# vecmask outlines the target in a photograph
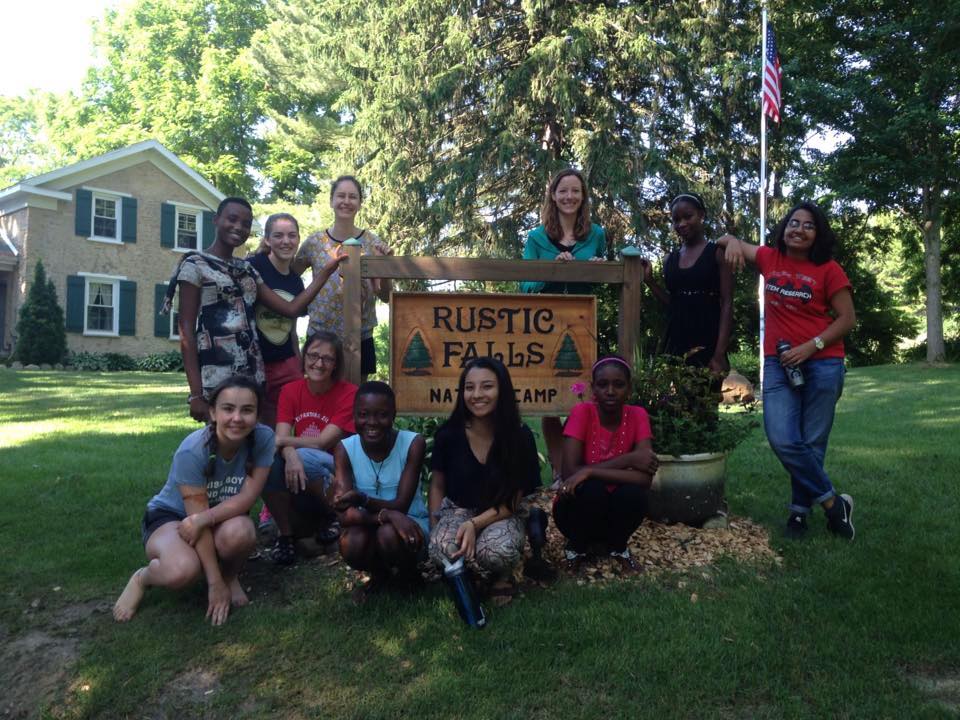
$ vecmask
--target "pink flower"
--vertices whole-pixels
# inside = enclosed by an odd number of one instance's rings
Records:
[[[584,391],[586,390],[586,385],[582,382],[575,382],[570,386],[570,390],[575,394],[582,400]]]

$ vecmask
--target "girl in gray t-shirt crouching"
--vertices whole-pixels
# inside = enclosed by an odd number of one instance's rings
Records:
[[[214,625],[224,624],[232,606],[245,606],[249,601],[237,578],[243,564],[255,547],[256,533],[248,512],[263,489],[274,455],[274,432],[257,421],[261,392],[257,382],[242,376],[234,376],[221,383],[210,396],[210,424],[186,437],[175,454],[165,485],[148,503],[141,531],[149,564],[134,572],[114,606],[113,615],[118,622],[128,621],[135,613],[147,587],[156,586],[179,589],[195,582],[202,574],[208,584],[208,606],[206,615]]]

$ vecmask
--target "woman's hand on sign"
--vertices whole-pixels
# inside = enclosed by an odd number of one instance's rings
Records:
[[[556,260],[564,262],[572,261],[575,259],[571,252],[566,251],[562,251],[556,256]]]

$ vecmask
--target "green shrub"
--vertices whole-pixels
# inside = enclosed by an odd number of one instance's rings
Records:
[[[129,356],[119,353],[96,353],[80,352],[71,354],[68,362],[78,370],[107,372],[138,370],[136,361]]]
[[[686,365],[681,357],[659,356],[635,362],[632,402],[645,408],[649,415],[653,439],[653,449],[659,454],[676,455],[729,451],[735,448],[759,423],[750,411],[737,414],[719,412],[720,394],[716,377],[707,369]]]
[[[927,342],[925,340],[917,345],[906,350],[902,354],[902,359],[907,362],[919,362],[926,361],[927,355]],[[960,361],[960,335],[950,338],[945,338],[945,352],[946,360],[950,362],[956,362]]]
[[[415,432],[421,435],[424,439],[426,444],[423,464],[421,472],[421,482],[424,489],[429,488],[430,470],[434,438],[439,427],[446,421],[447,417],[428,416],[424,417],[404,416],[397,416],[395,424],[398,428]]]
[[[182,356],[180,352],[171,350],[166,352],[147,355],[136,360],[136,367],[138,370],[151,372],[167,372],[182,371],[183,367]]]
[[[19,317],[16,328],[17,338],[15,358],[27,364],[56,363],[61,362],[66,352],[66,339],[63,310],[59,306],[53,282],[47,279],[42,262],[38,260],[33,279],[26,299],[20,310]]]

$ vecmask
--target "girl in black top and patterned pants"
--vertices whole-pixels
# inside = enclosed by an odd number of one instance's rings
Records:
[[[494,594],[506,594],[509,576],[521,560],[525,538],[524,519],[518,515],[520,498],[540,485],[540,467],[533,434],[521,421],[510,376],[503,364],[494,358],[482,357],[468,363],[460,377],[457,404],[450,418],[436,433],[432,457],[432,471],[429,499],[431,533],[429,552],[431,559],[442,568],[443,556],[451,560],[462,556],[479,576],[492,582]]]

